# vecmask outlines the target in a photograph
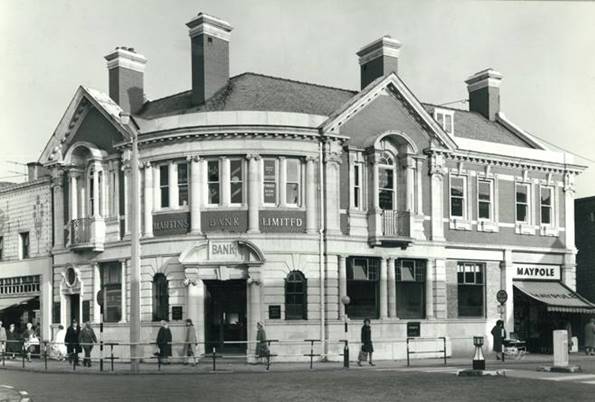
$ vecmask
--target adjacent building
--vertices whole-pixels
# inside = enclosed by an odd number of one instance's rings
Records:
[[[229,76],[229,44],[233,27],[223,20],[201,13],[187,23],[190,39],[192,88],[155,101],[144,99],[145,57],[132,48],[119,47],[106,56],[109,81],[108,94],[80,86],[39,160],[53,175],[53,326],[75,319],[99,322],[103,303],[104,338],[125,341],[129,336],[130,302],[130,216],[134,206],[141,210],[141,287],[142,339],[153,342],[160,320],[170,320],[175,339],[183,340],[183,319],[192,318],[207,350],[253,354],[257,321],[265,322],[268,338],[286,341],[274,346],[280,359],[299,360],[310,348],[298,342],[308,339],[324,340],[323,354],[337,360],[345,336],[358,343],[362,319],[371,318],[378,358],[403,358],[407,333],[430,337],[446,336],[449,353],[468,353],[472,348],[471,336],[488,334],[497,319],[504,318],[508,330],[535,342],[534,348],[548,349],[547,323],[572,318],[595,307],[575,294],[574,179],[584,168],[572,156],[550,147],[509,121],[501,111],[499,90],[503,76],[491,68],[468,77],[469,111],[421,103],[398,75],[401,42],[385,36],[358,50],[362,89],[349,90],[252,73]],[[130,165],[130,130],[120,115],[129,112],[139,132],[140,166]],[[130,200],[131,168],[140,170],[140,200]],[[496,300],[498,290],[506,290],[508,299],[502,308]],[[345,316],[349,321],[349,334],[343,334]],[[154,348],[147,346],[144,353],[149,357]]]
[[[575,200],[575,220],[576,242],[578,253],[576,258],[577,262],[577,290],[586,298],[595,303],[595,197],[586,197]]]

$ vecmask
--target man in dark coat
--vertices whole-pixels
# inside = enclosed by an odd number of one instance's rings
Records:
[[[170,364],[168,359],[172,354],[172,346],[171,348],[172,337],[171,330],[170,330],[166,321],[161,321],[161,326],[158,332],[156,342],[159,349],[159,358],[162,364]]]
[[[366,360],[369,354],[369,363],[371,366],[375,366],[372,356],[374,351],[371,334],[371,323],[370,319],[366,318],[362,327],[361,332],[361,344],[362,342],[361,350],[358,357],[358,365],[361,366],[361,362]]]
[[[74,363],[75,365],[79,365],[79,356],[78,356],[81,351],[80,343],[79,342],[80,328],[77,321],[73,319],[71,326],[67,330],[65,337],[65,342],[67,349],[68,359],[69,363]]]
[[[496,358],[500,361],[502,356],[503,350],[503,342],[506,337],[506,332],[504,328],[504,324],[502,320],[498,320],[493,328],[492,327],[491,333],[493,337],[493,351],[496,352]]]

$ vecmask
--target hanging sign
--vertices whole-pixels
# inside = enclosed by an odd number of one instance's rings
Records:
[[[508,295],[506,291],[504,290],[499,290],[496,295],[497,300],[501,305],[505,304],[508,299]]]

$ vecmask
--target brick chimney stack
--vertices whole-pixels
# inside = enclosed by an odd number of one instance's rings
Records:
[[[109,73],[109,96],[125,111],[133,114],[137,112],[142,108],[144,101],[144,74],[145,66],[147,61],[145,57],[138,53],[132,48],[122,47],[117,47],[113,52],[105,56]]]
[[[398,61],[401,45],[399,41],[390,37],[388,34],[380,38],[365,46],[356,53],[359,58],[361,81],[361,89],[363,89],[377,78],[384,76],[392,72],[398,73]]]
[[[192,83],[192,104],[202,104],[220,89],[227,85],[229,78],[229,43],[232,26],[227,22],[206,14],[200,13],[187,24],[189,31],[189,35],[191,39]]]
[[[469,94],[469,110],[478,113],[482,115],[491,121],[495,121],[497,113],[500,111],[500,86],[503,76],[502,74],[490,68],[488,68],[477,73],[468,78],[465,82],[467,86]]]

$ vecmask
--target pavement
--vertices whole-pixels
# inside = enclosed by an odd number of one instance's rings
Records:
[[[16,389],[12,386],[6,385],[0,385],[0,402],[29,402],[30,400],[28,392]]]

